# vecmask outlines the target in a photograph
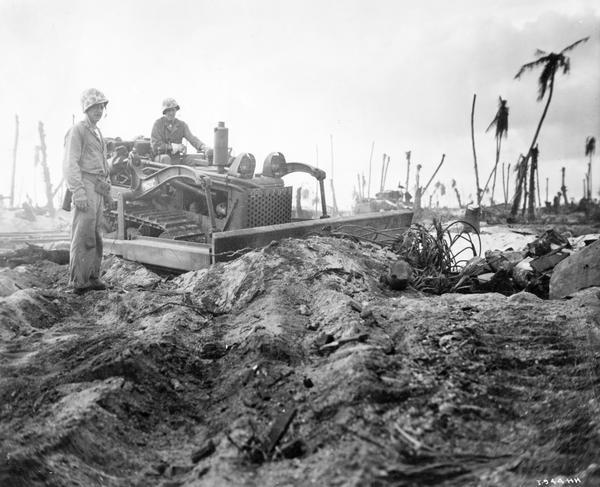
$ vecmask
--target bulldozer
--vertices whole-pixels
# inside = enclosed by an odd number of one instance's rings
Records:
[[[247,250],[261,247],[283,238],[300,238],[311,234],[342,233],[373,241],[394,238],[411,225],[413,211],[403,210],[344,217],[328,216],[324,183],[327,175],[323,170],[302,162],[288,162],[282,152],[272,152],[264,160],[261,171],[257,172],[255,157],[246,151],[233,157],[227,143],[227,130],[221,121],[215,131],[215,154],[186,154],[167,164],[155,161],[149,139],[141,137],[134,140],[107,139],[113,205],[105,213],[109,231],[105,238],[105,248],[110,252],[141,263],[182,271],[204,268],[218,262],[230,260]],[[292,218],[293,188],[284,182],[286,175],[300,172],[308,174],[317,180],[320,194],[321,216],[313,219]]]

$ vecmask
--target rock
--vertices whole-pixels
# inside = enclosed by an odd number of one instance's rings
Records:
[[[564,252],[556,252],[545,255],[536,258],[530,262],[531,267],[537,272],[540,273],[553,268],[560,262],[569,256],[569,254]]]
[[[600,286],[600,239],[592,244],[573,254],[559,263],[554,269],[550,282],[549,299],[559,299],[579,290],[593,286]]]

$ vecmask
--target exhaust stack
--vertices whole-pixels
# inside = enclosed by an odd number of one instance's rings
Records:
[[[220,121],[214,131],[214,145],[213,164],[217,166],[219,173],[224,173],[229,158],[228,149],[228,128],[226,128],[224,122]]]

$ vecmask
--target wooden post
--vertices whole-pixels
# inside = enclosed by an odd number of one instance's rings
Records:
[[[13,151],[13,162],[11,178],[10,206],[12,209],[14,206],[15,184],[16,165],[17,159],[18,140],[19,134],[19,119],[17,114],[15,114],[15,122],[16,124],[15,129],[15,133]]]
[[[477,205],[479,207],[481,203],[482,193],[480,189],[478,170],[476,151],[475,145],[474,130],[474,115],[476,99],[476,93],[473,96],[472,108],[471,113],[471,130],[472,146],[474,161],[474,165],[476,181],[476,185]]]
[[[39,151],[41,155],[41,163],[43,171],[47,201],[47,209],[50,215],[50,216],[54,216],[55,210],[53,203],[53,192],[47,160],[47,155],[45,139],[44,127],[43,123],[39,120],[38,127],[39,134],[40,140]]]

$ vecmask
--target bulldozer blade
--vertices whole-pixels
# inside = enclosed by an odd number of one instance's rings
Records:
[[[397,210],[388,212],[368,213],[354,216],[338,217],[316,220],[309,220],[266,226],[220,232],[214,232],[213,237],[213,256],[214,262],[226,261],[236,257],[240,251],[262,247],[272,242],[286,238],[301,238],[311,235],[344,234],[351,235],[360,239],[384,243],[392,241],[408,229],[412,222],[413,210]]]
[[[125,259],[164,268],[180,271],[188,271],[202,269],[210,266],[212,262],[211,251],[211,246],[207,244],[192,242],[178,241],[169,239],[149,237],[139,237],[133,240],[103,239],[105,252],[121,256]]]

